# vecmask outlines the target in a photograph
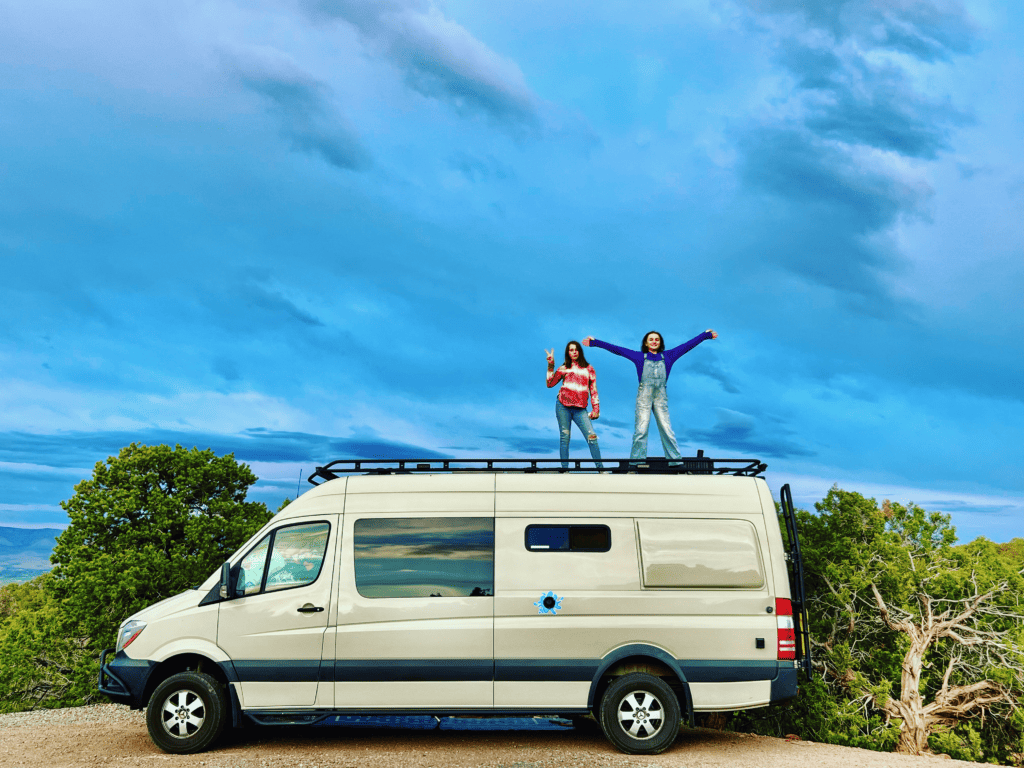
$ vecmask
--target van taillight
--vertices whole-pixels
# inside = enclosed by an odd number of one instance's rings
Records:
[[[778,652],[777,659],[782,660],[796,660],[796,646],[795,627],[791,600],[780,598],[775,599],[776,610],[778,641]]]

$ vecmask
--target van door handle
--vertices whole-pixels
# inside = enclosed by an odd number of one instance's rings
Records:
[[[307,613],[312,613],[321,612],[325,609],[322,607],[314,606],[310,603],[308,603],[297,609],[298,612]]]

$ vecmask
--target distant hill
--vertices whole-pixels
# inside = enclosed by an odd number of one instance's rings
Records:
[[[52,569],[49,558],[55,544],[55,539],[62,533],[62,529],[28,529],[0,527],[0,584],[28,581]]]

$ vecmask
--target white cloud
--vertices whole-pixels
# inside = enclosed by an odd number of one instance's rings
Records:
[[[290,404],[287,400],[252,391],[230,393],[193,389],[187,381],[180,382],[180,391],[170,396],[141,392],[94,389],[78,386],[56,386],[16,379],[0,380],[0,431],[21,431],[38,434],[65,431],[121,431],[128,432],[156,427],[179,430],[189,429],[230,434],[256,426],[280,430],[318,430],[320,426],[317,418]]]
[[[304,4],[313,18],[340,18],[356,27],[372,47],[404,72],[407,84],[422,95],[446,101],[459,110],[483,112],[499,123],[514,129],[529,127],[536,123],[539,101],[528,86],[521,70],[515,62],[498,54],[456,22],[448,18],[435,5],[418,2],[378,2],[374,0],[311,0]]]

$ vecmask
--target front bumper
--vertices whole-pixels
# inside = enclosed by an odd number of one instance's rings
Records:
[[[108,665],[107,656],[115,649],[106,649],[101,653],[98,686],[98,690],[115,702],[125,704],[134,709],[143,709],[146,704],[145,691],[150,675],[155,664],[149,661],[130,658],[121,650]]]

